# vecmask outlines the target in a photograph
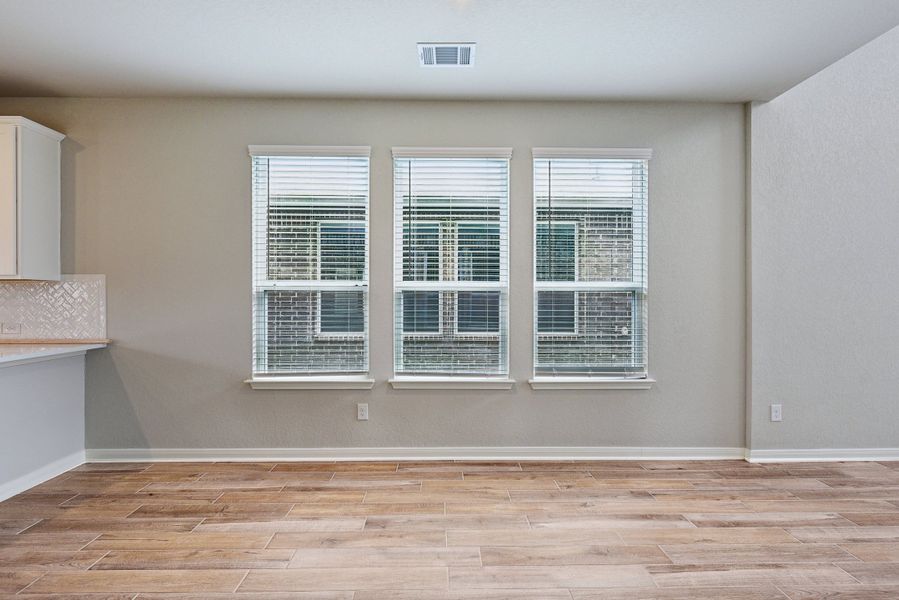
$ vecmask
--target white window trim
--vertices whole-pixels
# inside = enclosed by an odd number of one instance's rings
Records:
[[[574,158],[584,158],[637,159],[650,160],[654,151],[650,148],[576,148],[568,147],[562,148],[540,147],[532,148],[532,158],[537,159]]]
[[[534,377],[528,380],[533,390],[558,389],[574,390],[650,390],[657,381],[649,377],[641,378],[582,377]]]
[[[491,158],[511,159],[513,149],[509,147],[392,147],[392,153],[393,159],[402,158]]]
[[[505,377],[483,376],[447,376],[443,377],[435,376],[397,376],[387,380],[394,389],[438,390],[457,389],[502,390],[511,390],[516,382],[512,379]]]
[[[370,157],[371,151],[371,146],[315,146],[293,145],[248,145],[248,151],[250,156],[322,156],[329,157],[333,156],[354,157]]]
[[[376,381],[365,375],[357,376],[311,376],[256,376],[244,381],[255,390],[300,390],[319,389],[364,390],[371,389]]]

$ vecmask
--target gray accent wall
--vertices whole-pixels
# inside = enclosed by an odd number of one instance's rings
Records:
[[[109,348],[87,357],[87,448],[260,448],[472,446],[578,446],[743,447],[745,443],[745,150],[743,105],[703,103],[453,102],[412,101],[159,99],[1,99],[0,114],[23,115],[67,134],[63,147],[63,272],[107,274]],[[371,368],[377,383],[372,391],[253,391],[242,381],[250,374],[250,144],[372,145]],[[513,391],[395,391],[385,382],[392,375],[392,145],[407,146],[513,146],[511,170],[511,375],[518,382]],[[651,391],[532,391],[527,382],[532,370],[532,213],[530,148],[536,146],[651,147],[655,153],[650,165],[649,371],[658,383]],[[355,421],[355,402],[370,403],[370,421]],[[859,286],[846,303],[856,307],[870,296]],[[861,210],[843,216],[863,220]]]
[[[899,448],[899,125],[899,29],[894,29],[770,102],[751,108],[751,432],[749,438],[751,449]],[[783,404],[783,423],[770,423],[769,404]]]
[[[69,356],[39,360],[22,364],[0,364],[0,460],[0,501],[18,493],[83,462],[85,445],[84,394],[85,379],[84,356]]]

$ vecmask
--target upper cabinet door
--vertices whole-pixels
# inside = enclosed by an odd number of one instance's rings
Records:
[[[17,126],[0,124],[0,277],[18,276],[17,257],[17,156]]]
[[[60,157],[62,134],[22,117],[0,117],[0,279],[60,280]]]

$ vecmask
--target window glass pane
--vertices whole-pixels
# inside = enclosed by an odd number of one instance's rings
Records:
[[[320,280],[360,280],[364,278],[366,250],[365,241],[365,223],[336,223],[322,222],[320,226],[319,240],[320,244]]]
[[[496,292],[497,310],[491,308],[492,298],[474,302],[474,306],[486,306],[485,310],[477,311],[462,320],[470,324],[470,332],[458,331],[455,321],[458,296],[464,292],[446,291],[419,292],[426,295],[429,307],[428,314],[434,314],[435,308],[439,309],[441,328],[436,330],[436,317],[429,327],[420,327],[428,331],[413,332],[403,331],[404,310],[405,306],[403,299],[412,292],[402,291],[397,293],[397,334],[402,338],[397,347],[402,354],[394,358],[402,368],[401,372],[408,375],[429,374],[453,375],[462,374],[475,376],[486,373],[494,374],[502,373],[506,368],[503,352],[506,305],[506,292]],[[496,318],[500,321],[493,331],[473,331],[481,326],[478,321],[489,321]]]
[[[403,281],[436,281],[440,279],[440,223],[403,223]]]
[[[641,373],[645,368],[645,358],[644,354],[645,334],[642,315],[642,294],[635,292],[577,292],[576,307],[581,319],[576,332],[572,335],[547,335],[538,338],[536,373],[544,375],[568,375],[575,374],[592,375]],[[540,296],[555,292],[538,292],[538,303]],[[553,332],[541,330],[540,334]],[[545,323],[549,326],[549,318]]]
[[[574,333],[576,329],[576,295],[574,291],[537,291],[537,327],[538,333]]]
[[[406,291],[402,293],[403,319],[403,333],[440,333],[440,292],[420,291]]]
[[[458,268],[457,277],[459,281],[499,281],[500,259],[499,226],[495,223],[467,223],[463,222],[458,224],[457,244],[458,252]]]
[[[457,332],[462,333],[496,333],[499,329],[499,292],[457,292]]]
[[[537,223],[536,240],[536,253],[537,281],[575,281],[577,267],[576,263],[577,225],[572,223],[542,223]]]
[[[315,291],[269,290],[258,293],[255,334],[260,337],[256,352],[256,371],[271,374],[292,374],[296,373],[319,374],[338,372],[363,372],[367,370],[367,342],[364,336],[364,307],[367,302],[367,293],[361,291],[339,292],[345,298],[325,297],[328,293],[322,292],[321,302],[322,318],[317,318],[319,300]]]
[[[364,294],[360,291],[321,291],[320,296],[320,315],[319,332],[324,333],[364,333]]]
[[[364,235],[368,206],[368,158],[283,156],[278,157],[254,157],[254,217],[262,227],[257,229],[258,240],[264,239],[266,244],[254,246],[266,266],[264,277],[270,280],[317,280],[321,269],[323,278],[366,280]],[[329,253],[320,256],[319,247],[320,227],[323,223],[332,226]],[[340,253],[354,241],[362,248],[347,256]],[[319,259],[328,263],[324,266],[333,270],[328,274],[325,268],[319,269]],[[345,256],[346,265],[339,262],[339,256]],[[340,226],[345,228],[341,237]]]

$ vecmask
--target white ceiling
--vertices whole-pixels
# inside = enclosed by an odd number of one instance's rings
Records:
[[[899,0],[0,0],[0,96],[190,96],[458,98],[509,99],[608,99],[744,101],[770,99],[899,23]],[[423,69],[417,65],[416,45],[420,41],[476,41],[476,66],[471,69]]]

